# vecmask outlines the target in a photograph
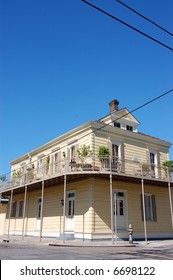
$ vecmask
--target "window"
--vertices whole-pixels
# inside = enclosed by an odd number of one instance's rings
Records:
[[[24,201],[22,200],[23,201],[19,201],[19,217],[23,217],[23,211],[24,205]]]
[[[68,196],[68,217],[73,218],[74,217],[75,207],[75,193],[69,193]]]
[[[133,127],[128,125],[127,124],[126,129],[129,131],[133,131]]]
[[[114,126],[118,128],[122,127],[120,126],[122,125],[118,122],[114,122]]]
[[[156,203],[155,196],[151,194],[146,194],[144,195],[145,205],[145,211],[146,221],[157,221],[156,208]],[[143,207],[142,194],[141,196],[141,204],[142,216],[142,220],[144,220],[143,213]]]
[[[18,202],[14,201],[12,202],[11,213],[11,217],[16,217],[17,203]]]

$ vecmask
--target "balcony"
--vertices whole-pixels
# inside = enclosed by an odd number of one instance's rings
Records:
[[[173,182],[173,172],[168,171],[166,168],[152,164],[152,165],[142,162],[142,163],[127,159],[126,160],[122,160],[116,157],[112,157],[98,158],[98,156],[92,156],[84,158],[82,162],[69,158],[64,158],[58,161],[54,162],[48,162],[47,163],[45,159],[42,166],[37,167],[37,162],[33,162],[33,163],[25,166],[24,171],[21,172],[22,169],[14,170],[7,175],[9,176],[0,176],[4,178],[3,179],[0,185],[0,191],[8,190],[17,187],[23,186],[29,184],[33,184],[40,181],[49,179],[59,177],[65,174],[108,174],[119,175],[119,177],[134,178],[144,178],[150,180],[169,182],[167,181]]]

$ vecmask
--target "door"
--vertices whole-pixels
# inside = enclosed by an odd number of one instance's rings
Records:
[[[75,193],[73,192],[71,192],[67,194],[67,202],[66,217],[66,230],[69,231],[73,231],[74,229],[74,222],[75,206]]]
[[[115,231],[117,230],[121,230],[126,229],[126,204],[125,193],[123,192],[118,192],[114,193],[114,227]]]

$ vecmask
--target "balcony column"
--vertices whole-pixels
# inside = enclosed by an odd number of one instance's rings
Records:
[[[147,245],[147,233],[146,220],[145,205],[145,197],[144,184],[144,180],[142,177],[141,181],[142,191],[142,199],[143,213],[144,228],[144,231],[145,241]]]
[[[7,238],[9,241],[9,236],[10,232],[9,234],[10,230],[11,214],[12,207],[13,195],[13,190],[11,190],[10,204],[9,209],[9,216],[8,229],[8,233]]]
[[[63,239],[62,237],[63,241],[63,244],[65,244],[65,220],[66,214],[65,216],[66,212],[66,174],[64,174],[64,190],[63,205]]]
[[[172,230],[173,228],[173,205],[171,193],[171,189],[170,182],[168,182],[169,197],[170,205],[171,219],[172,225]]]
[[[170,208],[171,216],[172,228],[173,230],[173,205],[171,191],[170,175],[170,174],[169,170],[167,170],[168,174],[168,186],[169,196]]]
[[[24,201],[23,212],[23,216],[22,231],[22,241],[24,239],[24,235],[25,225],[25,219],[26,209],[26,205],[27,191],[27,187],[25,184],[24,188],[25,187]]]
[[[44,181],[42,181],[42,187],[41,202],[41,209],[40,218],[41,222],[40,227],[40,243],[41,241],[42,235],[43,221],[43,211],[44,197]]]
[[[111,214],[110,212],[111,216],[111,233],[112,239],[111,237],[112,243],[113,245],[114,243],[114,233],[113,218],[113,196],[112,181],[112,160],[110,156],[110,206]]]

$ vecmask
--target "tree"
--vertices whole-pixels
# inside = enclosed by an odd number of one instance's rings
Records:
[[[173,160],[166,160],[168,161],[164,161],[162,164],[164,168],[165,166],[165,170],[166,169],[170,172],[172,172],[173,170]]]

